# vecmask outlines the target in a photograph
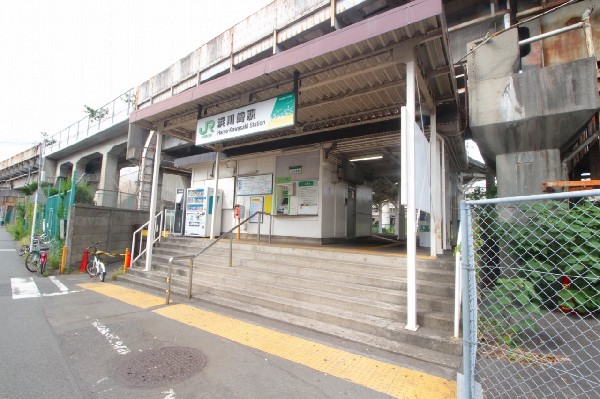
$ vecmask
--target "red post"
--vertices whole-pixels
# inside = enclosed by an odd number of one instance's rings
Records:
[[[89,252],[87,248],[86,248],[83,253],[82,260],[81,262],[79,271],[81,272],[85,272],[88,261]]]

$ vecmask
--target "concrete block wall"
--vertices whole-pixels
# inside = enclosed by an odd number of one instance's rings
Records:
[[[125,249],[131,247],[132,234],[134,229],[147,222],[150,214],[146,211],[122,209],[80,204],[76,204],[69,213],[66,243],[68,249],[67,258],[67,265],[74,266],[79,266],[85,248],[98,241],[102,241],[102,244],[98,245],[99,249],[124,253]]]

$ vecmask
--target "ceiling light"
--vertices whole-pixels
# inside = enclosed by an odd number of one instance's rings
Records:
[[[383,157],[383,155],[366,155],[368,156],[357,157],[359,158],[354,158],[349,160],[350,162],[365,161],[371,160],[382,159]]]

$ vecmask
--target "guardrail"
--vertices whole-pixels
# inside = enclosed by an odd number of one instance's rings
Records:
[[[132,239],[132,256],[131,265],[133,265],[142,255],[146,253],[146,248],[142,250],[142,245],[143,241],[142,237],[143,235],[142,233],[145,228],[149,226],[150,221],[148,221],[139,228],[133,232]],[[162,237],[163,230],[164,226],[164,210],[155,215],[153,220],[157,228],[155,228],[155,232],[152,244],[159,242]],[[136,246],[136,236],[138,233],[140,237],[139,242],[138,254],[134,257]]]

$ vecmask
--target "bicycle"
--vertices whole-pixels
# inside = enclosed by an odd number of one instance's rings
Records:
[[[47,234],[43,233],[42,234],[35,236],[34,237],[33,242],[30,246],[30,244],[24,244],[19,248],[18,252],[19,256],[23,256],[26,252],[27,253],[31,252],[31,249],[34,248],[38,247],[42,244],[49,244],[49,242],[44,241],[48,238]]]
[[[106,271],[105,264],[101,260],[100,256],[106,254],[111,254],[105,251],[98,250],[96,246],[103,241],[97,241],[96,243],[88,247],[87,249],[90,257],[86,266],[86,270],[90,277],[100,277],[100,279],[103,283],[105,281]]]
[[[48,251],[51,249],[47,246],[39,246],[38,249],[35,249],[29,253],[26,259],[25,264],[26,267],[30,272],[35,273],[39,270],[42,275],[44,275],[46,269],[48,257]]]

